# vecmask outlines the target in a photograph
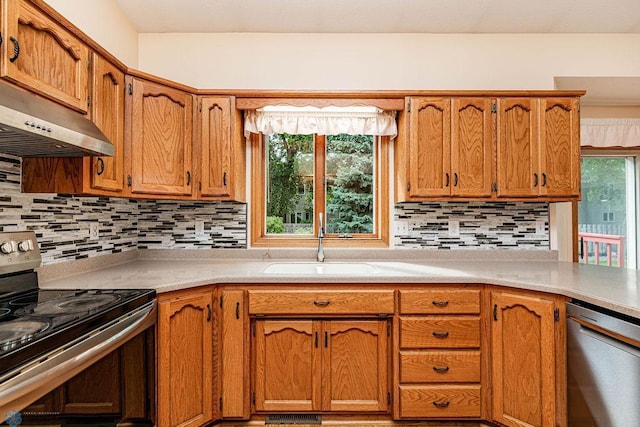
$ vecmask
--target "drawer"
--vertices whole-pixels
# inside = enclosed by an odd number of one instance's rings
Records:
[[[358,314],[392,314],[394,310],[394,290],[291,290],[249,290],[249,314],[273,314],[277,315],[284,314],[290,315],[327,314],[341,314],[345,315]]]
[[[477,316],[425,316],[423,317],[408,317],[400,318],[400,348],[479,348],[480,344],[480,318]]]
[[[400,417],[405,418],[456,418],[471,417],[476,418],[480,417],[481,413],[480,385],[426,386],[409,386],[401,385],[399,389],[400,411]]]
[[[400,354],[400,382],[407,383],[420,383],[424,382],[437,383],[469,383],[480,382],[480,351],[402,351]]]
[[[401,290],[399,293],[399,308],[401,314],[480,314],[480,290],[476,289],[457,289],[435,288],[437,289],[419,290]]]

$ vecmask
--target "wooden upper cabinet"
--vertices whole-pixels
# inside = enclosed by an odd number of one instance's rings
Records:
[[[213,363],[212,291],[205,290],[200,292],[186,291],[174,296],[170,294],[160,298],[158,306],[157,387],[158,398],[157,411],[158,416],[157,423],[158,427],[189,426],[199,426],[209,423],[213,417],[212,373]]]
[[[493,308],[491,329],[493,402],[493,418],[502,425],[513,426],[534,426],[543,427],[561,425],[566,425],[561,404],[566,401],[562,396],[566,394],[564,370],[564,338],[562,333],[564,322],[560,311],[564,304],[560,297],[556,297],[523,292],[499,291],[491,291],[491,301]]]
[[[451,153],[451,194],[456,196],[475,197],[490,197],[492,192],[493,168],[494,163],[492,129],[492,100],[488,98],[454,98],[453,103]]]
[[[128,181],[130,180],[131,194],[141,194],[191,196],[193,180],[192,155],[193,102],[192,95],[186,92],[156,83],[137,78],[127,77],[127,84],[129,85],[126,105],[129,110],[126,134],[127,138],[125,155],[130,163]]]
[[[88,86],[89,79],[88,64],[90,52],[88,47],[62,26],[44,14],[28,1],[20,0],[4,0],[2,4],[3,8],[3,23],[2,30],[3,42],[1,46],[1,74],[3,78],[40,94],[86,114],[88,107]]]
[[[540,110],[541,115],[540,126],[540,168],[543,180],[539,190],[541,194],[552,197],[557,196],[580,196],[580,155],[579,100],[575,98],[547,98],[541,99]]]
[[[408,170],[407,192],[409,199],[438,196],[445,196],[450,194],[451,177],[450,149],[451,131],[451,98],[432,98],[412,97],[408,99],[409,107],[407,158],[407,162],[405,166]]]
[[[198,193],[199,198],[231,199],[238,201],[245,201],[245,145],[241,127],[242,123],[240,112],[235,109],[235,97],[201,97],[198,101],[200,134],[199,149],[199,155],[200,167]]]
[[[90,175],[90,188],[84,192],[98,193],[103,191],[107,194],[123,192],[124,168],[124,73],[111,63],[106,60],[98,54],[94,54],[92,62],[93,71],[91,81],[91,103],[90,114],[91,118],[114,146],[114,157],[105,156],[84,158],[87,164],[85,168]]]

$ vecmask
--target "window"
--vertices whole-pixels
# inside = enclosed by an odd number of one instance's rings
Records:
[[[318,232],[318,215],[322,213],[326,245],[346,246],[362,244],[371,245],[388,245],[388,174],[387,170],[388,138],[379,136],[338,134],[334,135],[272,133],[254,137],[253,164],[253,197],[252,244],[256,246],[267,245],[315,245]]]
[[[604,212],[603,215],[603,222],[615,222],[614,212]]]

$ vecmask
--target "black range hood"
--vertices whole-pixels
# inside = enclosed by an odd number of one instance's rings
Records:
[[[114,151],[113,145],[94,123],[85,116],[41,97],[5,83],[0,83],[0,153],[8,154],[21,157],[68,157],[91,156],[113,156]]]

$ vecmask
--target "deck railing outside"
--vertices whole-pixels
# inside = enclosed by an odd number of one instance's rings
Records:
[[[581,246],[581,250],[579,260],[580,263],[600,265],[613,266],[611,261],[615,258],[617,262],[615,266],[620,267],[624,267],[625,251],[624,245],[625,237],[621,235],[611,235],[591,233],[578,233],[579,241]]]

